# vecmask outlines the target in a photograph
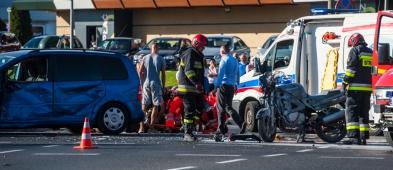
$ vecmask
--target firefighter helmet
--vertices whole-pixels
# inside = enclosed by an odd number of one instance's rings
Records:
[[[207,43],[207,38],[202,34],[197,34],[197,36],[196,34],[192,40],[192,45],[195,49],[201,46],[205,46],[209,45]]]
[[[349,47],[353,47],[357,45],[362,43],[365,44],[366,44],[364,37],[359,33],[355,33],[351,35],[348,40],[348,45]]]

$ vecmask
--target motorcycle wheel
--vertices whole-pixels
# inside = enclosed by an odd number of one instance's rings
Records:
[[[383,131],[384,136],[386,140],[389,144],[392,148],[393,146],[393,132],[389,130],[393,130],[391,129],[388,130],[390,131]]]
[[[276,129],[277,131],[276,124],[273,122],[271,122],[271,118],[266,116],[261,117],[263,118],[258,119],[259,132],[261,139],[265,142],[273,142],[276,136]]]
[[[337,142],[341,140],[345,137],[346,133],[345,119],[344,117],[335,121],[330,122],[326,124],[322,124],[322,125],[316,127],[316,132],[319,138],[324,141],[329,143],[333,143]]]

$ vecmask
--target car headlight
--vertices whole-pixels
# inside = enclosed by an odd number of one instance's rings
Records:
[[[377,100],[381,98],[383,98],[383,94],[381,93],[384,91],[377,89],[375,89],[374,92],[374,97],[375,95],[374,99]]]
[[[164,59],[174,59],[174,56],[172,55],[167,55],[169,56],[164,56]]]

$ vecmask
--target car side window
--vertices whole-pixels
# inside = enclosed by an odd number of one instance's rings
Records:
[[[19,42],[15,35],[14,34],[10,34],[10,36],[8,40],[8,43],[11,44],[15,44],[19,43]]]
[[[66,38],[62,40],[62,48],[65,49],[70,49],[70,42],[68,38]]]
[[[276,47],[276,51],[274,61],[274,70],[278,68],[287,67],[289,64],[291,59],[293,48],[294,40],[292,39],[290,40],[285,40],[277,43]]]
[[[105,80],[124,80],[128,78],[128,73],[126,68],[124,64],[120,58],[110,57],[102,57],[102,61],[101,63],[103,78]]]
[[[262,73],[268,71],[272,71],[272,60],[274,59],[275,49],[276,51],[276,46],[274,45],[267,54],[263,62],[263,66],[264,66],[262,70]]]
[[[245,48],[246,45],[245,44],[241,39],[237,38],[237,45],[239,49]]]
[[[54,69],[54,81],[88,81],[89,79],[89,72],[88,68],[89,64],[88,61],[88,57],[83,55],[58,55],[53,58],[56,58]]]
[[[74,38],[74,48],[83,48],[83,45],[82,44],[79,40],[79,39]]]
[[[7,69],[7,74],[8,80],[15,81],[29,81],[27,82],[36,81],[48,81],[49,76],[48,71],[49,70],[48,63],[48,58],[46,57],[40,57],[36,58],[24,60],[12,66]]]

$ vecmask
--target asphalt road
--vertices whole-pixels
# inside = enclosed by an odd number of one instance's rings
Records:
[[[80,144],[80,135],[72,135],[63,131],[33,131],[31,132],[0,132],[0,169],[8,170],[13,169],[21,170],[26,169],[55,170],[68,169],[141,169],[145,170],[154,169],[330,169],[388,169],[393,158],[393,148],[386,143],[383,137],[372,137],[366,146],[351,145],[333,144],[326,143],[318,139],[315,134],[308,134],[306,139],[316,143],[295,143],[296,135],[280,133],[280,139],[272,143],[260,143],[253,141],[215,142],[210,134],[199,136],[197,142],[183,142],[180,134],[145,134],[141,135],[124,133],[116,136],[110,136],[92,133],[93,145],[100,147],[96,149],[87,149],[83,150],[73,149]]]

